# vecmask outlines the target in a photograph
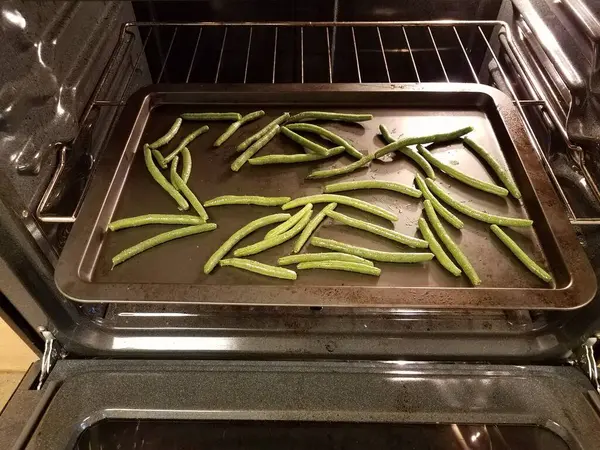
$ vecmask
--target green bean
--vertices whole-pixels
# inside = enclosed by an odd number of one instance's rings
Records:
[[[151,248],[172,240],[217,229],[217,224],[211,223],[185,227],[165,232],[143,241],[122,251],[112,258],[112,268],[119,264],[120,264],[134,256]]]
[[[247,205],[270,206],[279,206],[287,204],[290,200],[290,197],[275,197],[253,196],[247,196],[225,195],[208,200],[204,204],[205,207],[221,206],[226,205]]]
[[[175,184],[199,215],[202,218],[206,221],[209,217],[202,205],[202,204],[191,190],[179,175],[176,172],[173,174],[174,178]]]
[[[494,224],[490,226],[490,227],[493,232],[508,248],[526,267],[530,271],[544,281],[550,284],[553,280],[552,276],[541,267],[526,254],[513,239],[508,236],[501,228]]]
[[[320,155],[326,155],[328,149],[298,134],[284,126],[281,128],[281,132],[286,136],[303,147],[308,149],[311,151]]]
[[[209,129],[208,126],[204,125],[191,133],[185,137],[175,149],[168,155],[164,159],[165,164],[167,164],[184,148],[188,145],[195,139],[202,134],[206,133]]]
[[[269,132],[269,130],[277,125],[284,123],[289,119],[290,115],[286,112],[277,118],[272,121],[263,128],[245,140],[237,146],[236,150],[239,152],[246,150],[251,144],[258,140],[262,137]]]
[[[465,145],[473,150],[489,165],[511,194],[517,199],[521,199],[521,194],[517,186],[509,172],[503,168],[497,160],[482,147],[469,138],[463,138],[463,142]]]
[[[271,238],[263,240],[254,244],[238,249],[234,251],[234,256],[239,257],[252,255],[266,250],[279,245],[289,240],[301,232],[310,220],[312,212],[310,209],[301,219],[297,224],[287,231]]]
[[[296,241],[293,248],[293,253],[298,253],[302,248],[307,241],[320,224],[325,218],[327,214],[327,212],[332,211],[337,207],[337,203],[330,203],[321,210],[307,225],[302,231],[302,232]]]
[[[154,179],[178,204],[180,210],[185,210],[189,209],[189,205],[185,198],[172,186],[162,174],[158,168],[154,163],[150,147],[146,144],[144,147],[144,157],[146,166],[151,175]]]
[[[348,165],[343,166],[338,168],[319,170],[313,171],[308,175],[307,179],[314,179],[327,178],[347,174],[352,172],[360,168],[367,166],[374,159],[374,155],[366,155],[360,159]]]
[[[434,210],[448,222],[452,226],[457,229],[461,229],[464,227],[464,223],[441,203],[431,192],[427,186],[424,180],[419,173],[415,175],[415,180],[418,187],[421,191],[423,195],[424,199],[430,200],[433,206]]]
[[[368,275],[377,276],[381,275],[381,269],[376,267],[362,264],[344,261],[329,260],[327,261],[313,261],[300,263],[297,267],[299,270],[312,269],[338,270],[364,274]]]
[[[266,234],[264,239],[268,239],[272,237],[276,236],[290,229],[295,225],[303,218],[305,214],[312,210],[313,206],[312,204],[307,204],[299,211],[286,221],[271,230]]]
[[[329,120],[334,121],[357,122],[372,120],[373,118],[373,114],[362,114],[340,113],[332,112],[310,111],[305,111],[295,115],[290,118],[290,122],[299,122],[313,120]]]
[[[366,231],[371,233],[408,246],[414,248],[427,248],[428,244],[427,241],[413,237],[361,220],[344,215],[334,211],[330,211],[325,214],[334,220],[349,226]]]
[[[326,155],[310,154],[292,154],[294,155],[282,154],[270,155],[248,159],[248,164],[255,165],[283,164],[309,162],[329,158],[340,154],[346,150],[342,145],[328,150]]]
[[[504,188],[491,183],[488,183],[470,176],[451,166],[442,162],[421,145],[416,146],[420,153],[433,165],[451,177],[467,185],[485,192],[504,197],[508,196],[508,191]]]
[[[175,175],[177,175],[177,168],[179,160],[179,156],[176,156],[172,161],[170,167],[170,182],[173,186],[173,187],[179,191],[179,189],[176,184],[175,181]]]
[[[455,276],[460,276],[462,272],[460,268],[454,264],[454,263],[447,255],[429,227],[426,220],[421,217],[418,221],[418,227],[425,240],[429,243],[429,248],[443,267]]]
[[[237,157],[231,165],[231,171],[237,172],[247,161],[279,133],[280,129],[279,125],[276,125],[273,127],[239,156]]]
[[[253,232],[261,228],[275,223],[282,222],[290,218],[290,214],[284,213],[278,213],[257,219],[245,225],[234,233],[216,250],[204,265],[204,273],[209,274],[223,257],[241,240]]]
[[[183,113],[180,117],[185,120],[200,121],[238,121],[242,119],[241,114],[232,112],[224,113],[212,113]]]
[[[178,132],[182,123],[182,118],[177,118],[171,127],[166,134],[149,145],[150,149],[155,149],[159,147],[163,146],[169,143]]]
[[[424,172],[429,178],[435,179],[435,174],[433,169],[427,160],[421,155],[416,151],[409,147],[403,147],[398,150],[406,156],[413,160]],[[379,127],[381,133],[384,140],[389,144],[393,143],[397,140],[391,134],[385,125],[381,124]]]
[[[435,143],[453,140],[458,138],[474,130],[471,126],[463,128],[457,130],[445,133],[415,137],[409,137],[401,138],[381,148],[375,153],[375,157],[379,158],[387,154],[398,150],[409,145],[431,143]]]
[[[163,168],[163,169],[167,167],[166,163],[164,162],[164,158],[162,154],[159,150],[155,149],[152,149],[152,154],[154,158],[161,168]]]
[[[255,111],[244,116],[229,126],[225,132],[212,144],[216,147],[218,147],[224,143],[228,139],[242,126],[247,123],[255,120],[265,115],[265,112],[261,110]]]
[[[368,189],[382,189],[397,192],[416,198],[420,198],[422,194],[420,190],[412,188],[412,187],[397,183],[385,181],[371,180],[366,180],[362,181],[357,181],[343,182],[326,185],[324,189],[324,193],[335,193],[353,190]]]
[[[506,226],[523,227],[528,227],[533,225],[533,220],[528,219],[500,216],[486,213],[475,209],[454,199],[445,191],[431,180],[427,179],[426,181],[429,188],[434,194],[448,205],[460,212],[472,218],[486,223]]]
[[[255,261],[238,258],[230,258],[219,261],[220,266],[229,266],[245,270],[270,277],[289,280],[297,280],[297,275],[295,271],[265,264]]]
[[[346,196],[334,194],[319,194],[315,195],[297,198],[283,205],[281,209],[286,210],[298,207],[310,203],[315,203],[334,202],[352,207],[381,217],[391,221],[397,221],[398,219],[396,215],[382,208],[365,201]]]
[[[452,239],[446,231],[434,210],[431,201],[425,199],[424,204],[426,214],[431,224],[437,235],[457,262],[471,282],[475,286],[479,285],[481,281],[478,275],[468,259],[459,247]]]
[[[278,259],[278,265],[287,265],[296,264],[304,262],[321,261],[331,260],[340,261],[352,262],[370,266],[373,266],[373,262],[358,256],[343,253],[333,252],[329,252],[325,253],[310,253],[285,256]]]
[[[286,126],[289,130],[306,132],[316,134],[332,142],[337,145],[341,145],[345,147],[347,153],[358,159],[362,159],[363,154],[341,137],[330,131],[322,127],[313,124],[305,123],[294,123]]]
[[[309,243],[314,246],[350,254],[368,259],[382,262],[399,263],[415,263],[429,261],[435,256],[431,253],[408,253],[392,252],[378,251],[343,243],[333,240],[313,237]]]
[[[152,224],[192,225],[196,225],[206,223],[203,219],[197,216],[187,215],[154,214],[153,214],[148,214],[139,216],[121,219],[111,222],[108,226],[109,231],[116,231],[122,229]]]
[[[182,158],[182,172],[181,177],[186,185],[189,180],[191,173],[192,167],[192,163],[191,154],[188,148],[184,147],[181,152]]]

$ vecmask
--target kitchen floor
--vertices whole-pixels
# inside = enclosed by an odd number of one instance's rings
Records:
[[[0,412],[21,380],[31,363],[39,359],[37,356],[1,318],[0,321]]]

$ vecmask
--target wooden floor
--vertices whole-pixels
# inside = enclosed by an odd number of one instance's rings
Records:
[[[36,355],[13,331],[5,322],[0,319],[0,411],[1,411],[22,378],[31,363],[39,359]]]

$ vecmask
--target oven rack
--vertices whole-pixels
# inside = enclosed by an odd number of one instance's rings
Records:
[[[557,178],[547,157],[540,144],[528,115],[534,108],[547,115],[570,151],[571,158],[580,168],[588,184],[594,189],[595,182],[585,168],[582,149],[570,142],[567,131],[558,114],[550,107],[546,92],[542,89],[514,39],[507,23],[502,21],[478,21],[444,20],[440,21],[297,22],[199,22],[191,23],[133,22],[124,24],[118,41],[83,114],[79,133],[94,127],[99,111],[111,110],[113,119],[105,136],[110,135],[116,119],[129,96],[144,85],[138,81],[139,73],[150,71],[152,83],[286,83],[421,83],[426,82],[499,84],[490,74],[491,64],[496,68],[504,91],[512,100],[523,120],[527,134],[553,183],[574,225],[599,225],[600,218],[578,217]],[[36,209],[36,218],[43,223],[74,223],[82,198],[71,215],[54,215],[46,212],[47,206],[68,167],[69,143],[59,147],[57,167]],[[111,83],[118,75],[126,80],[120,89],[115,90]],[[151,46],[159,58],[155,61],[144,58]],[[120,73],[126,59],[133,63],[127,74]],[[526,88],[521,90],[515,83],[515,76]],[[167,43],[166,49],[161,47],[161,35]]]

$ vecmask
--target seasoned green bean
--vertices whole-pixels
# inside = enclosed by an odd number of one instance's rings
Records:
[[[253,232],[261,228],[275,223],[282,222],[290,218],[290,214],[284,213],[278,213],[257,219],[245,225],[234,233],[216,250],[204,265],[204,273],[209,274],[223,257],[241,240]]]
[[[303,147],[308,149],[311,151],[320,155],[326,155],[328,149],[298,134],[284,126],[281,128],[281,132],[286,136]]]
[[[181,177],[186,185],[190,177],[192,168],[192,163],[191,154],[188,148],[184,147],[181,152],[182,158],[182,172]]]
[[[466,256],[459,247],[452,239],[446,231],[434,210],[431,201],[425,199],[424,204],[426,214],[431,224],[437,235],[457,262],[471,282],[475,286],[479,285],[481,281],[474,268]]]
[[[237,146],[236,150],[239,152],[246,150],[251,144],[258,140],[262,137],[269,132],[269,130],[277,125],[280,125],[284,123],[289,119],[290,115],[286,112],[277,118],[272,121],[263,128],[245,140]]]
[[[408,246],[414,248],[428,248],[428,242],[424,240],[413,237],[361,220],[344,215],[334,211],[329,211],[325,214],[334,220],[354,228],[360,229],[388,239]]]
[[[429,178],[435,179],[435,174],[433,169],[427,160],[421,155],[416,151],[409,147],[403,147],[398,150],[406,156],[413,160],[424,172]],[[397,140],[391,134],[385,125],[381,124],[379,127],[382,137],[389,145]]]
[[[154,214],[153,214],[148,214],[139,216],[121,219],[111,222],[108,226],[109,231],[116,231],[122,229],[152,224],[192,225],[197,225],[205,223],[205,220],[197,216],[187,215]]]
[[[426,148],[421,145],[417,145],[418,150],[425,158],[429,162],[443,172],[455,179],[463,183],[479,190],[499,196],[506,197],[508,193],[507,189],[475,178],[468,175],[450,165],[447,164],[441,161],[432,154]]]
[[[343,243],[333,240],[314,237],[309,242],[314,246],[350,254],[372,260],[381,262],[400,263],[415,263],[429,261],[435,256],[431,253],[408,253],[392,252],[378,251]]]
[[[455,276],[460,276],[462,272],[460,268],[454,264],[454,263],[447,255],[429,227],[426,220],[421,217],[418,221],[418,227],[425,240],[429,243],[429,248],[443,267]]]
[[[358,256],[343,253],[333,252],[328,252],[324,253],[310,253],[285,256],[278,259],[278,265],[290,265],[305,262],[330,260],[352,262],[366,265],[373,266],[373,262]]]
[[[297,280],[297,273],[291,270],[261,263],[256,261],[238,258],[230,258],[219,261],[220,266],[229,266],[245,270],[270,277],[289,280]]]
[[[287,204],[291,200],[290,197],[275,197],[251,196],[225,195],[208,200],[204,204],[205,207],[221,206],[226,205],[247,205],[270,206],[279,206]]]
[[[493,232],[523,264],[529,270],[534,274],[547,283],[551,283],[553,280],[552,276],[541,267],[524,252],[513,239],[508,236],[498,225],[493,224],[490,227]]]
[[[173,186],[173,187],[179,191],[179,189],[175,182],[175,175],[177,175],[177,170],[179,159],[177,155],[171,162],[169,174],[170,174],[170,182]]]
[[[338,270],[358,273],[375,276],[379,276],[381,273],[381,269],[373,266],[351,262],[343,261],[329,260],[327,261],[313,261],[300,263],[297,267],[299,270],[312,269]]]
[[[463,128],[457,130],[445,133],[415,137],[407,137],[401,138],[381,148],[375,153],[375,157],[379,158],[387,154],[398,150],[409,145],[431,143],[435,143],[453,140],[458,138],[474,130],[471,126]]]
[[[307,225],[302,231],[302,232],[296,241],[293,248],[293,253],[298,253],[302,248],[307,241],[320,224],[325,218],[328,212],[333,211],[337,207],[337,203],[330,203],[321,210]]]
[[[242,119],[241,114],[233,112],[221,113],[210,113],[183,113],[180,117],[185,120],[198,121],[238,121]]]
[[[517,199],[521,199],[521,194],[517,186],[509,172],[503,168],[499,162],[489,153],[482,147],[469,138],[463,138],[463,142],[465,145],[473,150],[489,165],[511,194]]]
[[[342,145],[328,150],[326,155],[310,154],[294,154],[290,155],[286,154],[278,154],[259,157],[248,159],[248,164],[255,165],[284,164],[308,162],[329,158],[340,154],[346,150]]]
[[[163,146],[169,143],[178,132],[182,123],[182,118],[177,118],[171,127],[166,134],[149,145],[150,149],[155,149],[159,147]]]
[[[341,137],[330,131],[322,127],[313,124],[305,123],[294,123],[286,126],[289,130],[306,132],[319,135],[319,136],[332,142],[337,145],[343,145],[348,153],[358,159],[362,159],[363,154]]]
[[[312,204],[307,204],[299,211],[286,221],[271,230],[265,235],[264,239],[268,239],[272,237],[276,236],[290,229],[295,225],[303,218],[305,214],[312,210],[313,206]]]
[[[335,193],[353,190],[370,189],[380,189],[392,191],[404,194],[416,198],[420,198],[422,194],[420,190],[412,188],[412,187],[397,183],[385,181],[371,180],[365,180],[363,181],[357,181],[343,182],[326,185],[324,189],[324,193]]]
[[[185,210],[189,209],[189,205],[185,198],[176,190],[162,174],[158,168],[154,163],[150,147],[146,144],[144,147],[144,157],[146,166],[151,175],[154,179],[178,204],[180,210]]]
[[[161,168],[166,168],[167,166],[165,162],[164,163],[164,158],[162,154],[159,150],[155,149],[152,149],[152,154],[154,158],[158,164]]]
[[[199,215],[199,216],[205,220],[208,220],[208,215],[202,205],[202,204],[191,190],[179,175],[175,172],[173,175],[175,183],[177,187],[189,202]]]
[[[421,191],[423,195],[424,199],[430,200],[436,212],[441,216],[451,225],[456,229],[460,229],[464,227],[464,223],[441,203],[431,192],[427,186],[424,180],[419,173],[415,175],[415,180],[418,187]]]
[[[384,218],[391,221],[397,221],[398,219],[396,215],[382,208],[365,201],[341,195],[333,194],[319,194],[297,198],[283,205],[282,210],[289,210],[310,203],[330,203],[334,202],[356,208]]]
[[[327,178],[347,174],[352,172],[360,168],[365,167],[374,159],[374,155],[366,155],[360,159],[348,165],[336,168],[331,169],[317,170],[312,172],[308,175],[307,179],[314,179]]]
[[[271,238],[263,240],[254,244],[238,249],[234,251],[234,256],[239,257],[252,255],[266,250],[279,245],[287,241],[300,233],[310,220],[312,214],[312,210],[309,210],[301,219],[297,224],[287,231]]]
[[[299,122],[313,120],[329,120],[334,121],[357,122],[372,120],[374,115],[370,114],[363,114],[341,113],[332,112],[312,111],[305,111],[295,115],[290,118],[290,122]]]
[[[491,224],[519,227],[528,227],[533,225],[533,220],[528,219],[500,216],[487,213],[477,210],[452,198],[449,194],[431,180],[427,179],[426,182],[431,191],[440,199],[453,208],[462,213],[477,220]]]
[[[185,137],[175,149],[168,155],[164,159],[165,164],[167,164],[184,148],[188,145],[195,139],[202,134],[206,133],[209,129],[209,126],[204,125],[191,133]]]
[[[119,264],[144,251],[169,241],[180,238],[213,230],[217,228],[217,224],[212,223],[207,224],[195,225],[165,232],[143,241],[122,251],[112,258],[112,268]]]
[[[228,139],[242,126],[247,123],[257,119],[265,115],[265,112],[261,110],[255,111],[244,116],[229,126],[225,132],[218,138],[213,145],[216,147],[218,147],[224,143]]]
[[[279,125],[275,125],[266,133],[258,140],[255,142],[246,150],[234,160],[230,167],[232,171],[237,172],[247,161],[279,133],[280,129]]]

